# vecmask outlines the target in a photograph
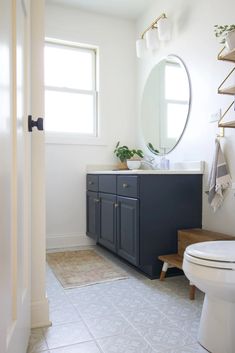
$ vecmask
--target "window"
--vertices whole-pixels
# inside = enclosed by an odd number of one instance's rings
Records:
[[[96,53],[95,49],[85,48],[77,46],[50,42],[46,42],[45,47],[45,131],[49,133],[64,133],[83,136],[97,137],[97,102],[96,79]]]

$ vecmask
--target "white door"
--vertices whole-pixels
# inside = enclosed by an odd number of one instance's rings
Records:
[[[0,353],[25,353],[27,347],[30,330],[30,290],[31,286],[30,279],[31,274],[30,269],[31,227],[30,223],[31,217],[30,193],[31,185],[30,175],[31,171],[30,162],[30,135],[27,130],[27,116],[29,112],[29,66],[30,62],[29,33],[30,6],[28,0],[0,0],[0,65],[1,69],[0,78],[0,153],[1,157],[0,166],[0,245]]]

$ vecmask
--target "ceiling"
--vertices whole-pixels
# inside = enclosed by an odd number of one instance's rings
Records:
[[[68,6],[72,6],[83,10],[95,12],[108,15],[116,16],[128,19],[134,19],[138,18],[145,9],[152,4],[154,0],[46,0],[47,3],[64,5]]]

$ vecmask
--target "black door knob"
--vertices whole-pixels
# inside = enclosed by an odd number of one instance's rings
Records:
[[[37,127],[37,129],[42,131],[43,129],[43,118],[39,117],[36,121],[32,120],[32,116],[30,114],[28,117],[28,131],[31,132],[32,132],[32,128],[35,127]]]

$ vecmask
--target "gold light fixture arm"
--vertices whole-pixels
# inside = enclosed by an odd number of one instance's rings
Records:
[[[166,14],[164,13],[163,13],[153,21],[149,27],[145,29],[143,33],[141,35],[141,39],[143,39],[146,32],[150,29],[156,27],[157,22],[161,19],[163,18],[167,18]]]

